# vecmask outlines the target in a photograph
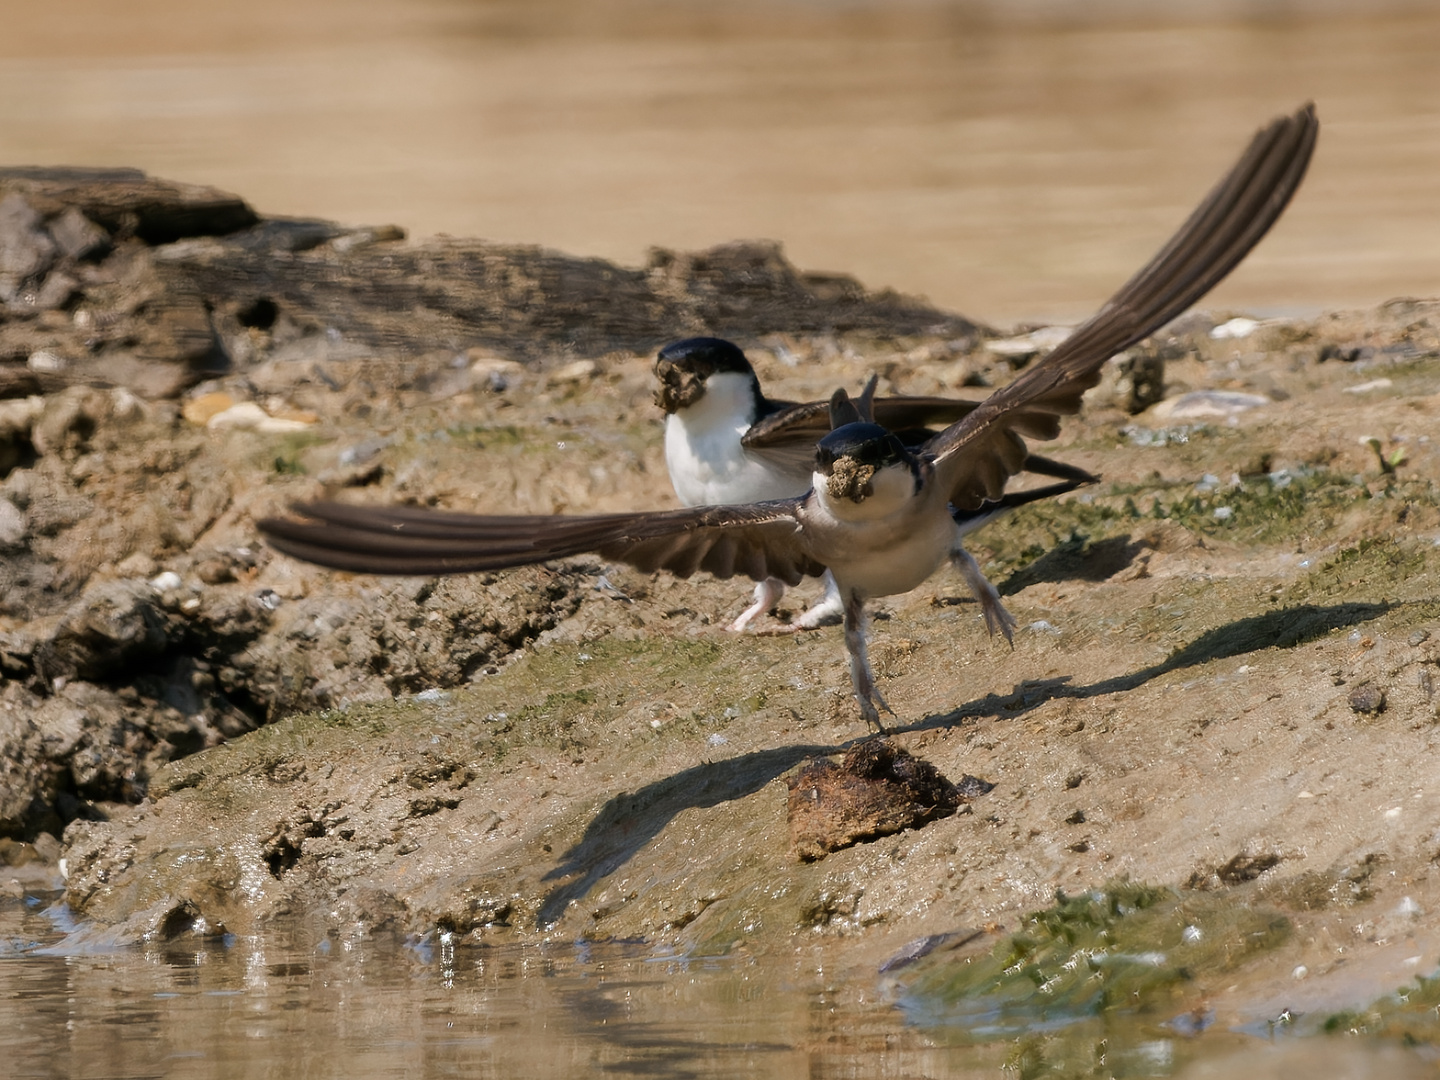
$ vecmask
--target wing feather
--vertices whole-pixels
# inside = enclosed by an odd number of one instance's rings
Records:
[[[1096,313],[1047,357],[924,445],[957,507],[974,508],[1001,496],[1005,480],[1022,466],[1023,456],[1015,456],[1016,439],[1050,439],[1058,435],[1061,417],[1078,411],[1082,394],[1097,383],[1105,360],[1162,327],[1201,297],[1235,267],[1278,218],[1303,179],[1319,131],[1313,105],[1308,104],[1291,116],[1280,118],[1256,134],[1245,153],[1165,246]]]
[[[683,578],[701,570],[723,579],[739,574],[758,580],[773,576],[795,585],[805,575],[818,576],[826,569],[810,555],[796,516],[800,500],[784,500],[736,507],[699,507],[670,511],[579,516],[551,515],[472,515],[409,507],[374,507],[319,501],[293,507],[297,517],[264,519],[256,524],[271,546],[288,555],[328,567],[356,572],[398,575],[428,575],[506,569],[590,552],[649,571],[665,569]]]

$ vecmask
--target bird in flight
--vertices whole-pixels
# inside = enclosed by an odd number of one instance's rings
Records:
[[[816,442],[831,429],[828,402],[796,403],[767,398],[745,353],[732,342],[712,337],[694,337],[667,345],[657,354],[655,402],[665,414],[665,457],[673,488],[684,506],[746,504],[801,496],[811,489]],[[1019,505],[1068,492],[1099,479],[1079,468],[1031,454],[1023,471],[1050,477],[1060,482],[1023,491],[1010,492],[974,511],[955,511],[958,533],[951,560],[967,581],[982,609],[988,629],[1012,638],[1014,621],[976,562],[957,540]],[[870,399],[871,419],[898,435],[912,449],[973,410],[978,402],[939,397],[897,396]],[[776,633],[794,632],[842,621],[843,600],[833,575],[827,570],[822,577],[825,592],[820,602]],[[753,602],[729,627],[737,633],[781,602],[786,583],[773,577],[756,584]]]
[[[683,578],[701,570],[723,579],[741,573],[758,582],[775,577],[789,585],[830,570],[842,596],[844,634],[854,695],[865,722],[881,731],[880,709],[892,713],[878,689],[868,660],[864,613],[865,601],[915,589],[946,561],[958,542],[953,511],[973,511],[1003,497],[1007,481],[1026,466],[1026,439],[1048,440],[1058,436],[1061,418],[1079,411],[1082,394],[1097,383],[1106,360],[1171,321],[1227,275],[1275,223],[1303,179],[1319,129],[1312,104],[1261,128],[1236,163],[1158,253],[1053,352],[916,448],[863,414],[842,390],[830,399],[831,429],[815,446],[810,490],[797,497],[742,504],[585,516],[550,515],[496,516],[312,501],[293,508],[300,517],[264,519],[257,524],[272,546],[289,555],[329,567],[366,573],[422,575],[490,571],[592,552],[647,572],[666,570]]]

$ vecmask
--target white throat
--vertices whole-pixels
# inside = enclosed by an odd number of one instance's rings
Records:
[[[806,491],[804,478],[798,481],[746,452],[740,441],[755,420],[757,407],[751,376],[730,372],[713,374],[705,381],[706,392],[697,402],[666,417],[665,449],[667,466],[676,494],[685,505],[739,504],[796,496]]]
[[[870,479],[871,494],[859,502],[843,497],[834,497],[829,493],[828,477],[818,471],[812,474],[812,484],[816,497],[823,508],[836,519],[847,522],[870,522],[880,520],[911,508],[916,495],[914,474],[908,465],[902,462],[879,469]]]

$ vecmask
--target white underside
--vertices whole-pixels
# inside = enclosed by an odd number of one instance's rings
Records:
[[[906,593],[924,582],[948,559],[953,548],[960,544],[960,533],[943,502],[943,496],[927,488],[916,497],[913,475],[907,466],[894,466],[877,472],[870,482],[874,493],[859,503],[843,498],[831,498],[820,475],[816,475],[815,510],[803,523],[816,557],[830,567],[844,595],[857,595],[862,599]]]
[[[693,405],[666,417],[665,446],[667,468],[677,495],[686,506],[743,504],[799,496],[809,489],[809,476],[791,474],[760,458],[749,454],[740,442],[754,420],[755,410],[748,376],[722,372],[707,379],[705,395]]]

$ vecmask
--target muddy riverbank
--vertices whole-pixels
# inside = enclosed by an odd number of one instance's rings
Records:
[[[1240,1020],[1272,1007],[1336,1008],[1392,989],[1440,964],[1440,789],[1435,788],[1440,637],[1440,495],[1436,489],[1440,303],[1410,300],[1311,320],[1232,321],[1230,311],[1191,314],[1120,361],[1048,452],[1101,474],[1099,486],[1019,513],[978,535],[973,548],[1021,624],[1013,649],[989,640],[963,582],[945,575],[880,607],[872,648],[900,745],[956,780],[968,773],[996,786],[947,817],[805,862],[792,845],[785,783],[812,758],[838,754],[866,734],[851,701],[838,629],[774,638],[724,632],[747,593],[734,582],[678,581],[583,559],[498,575],[409,582],[328,573],[271,554],[252,521],[316,494],[467,509],[551,512],[671,505],[648,369],[655,346],[684,333],[719,332],[744,344],[772,393],[806,400],[879,372],[882,392],[985,394],[1039,351],[961,318],[833,276],[809,277],[764,244],[658,255],[640,269],[475,241],[406,242],[391,230],[245,218],[243,201],[123,175],[58,180],[5,173],[0,341],[0,529],[5,595],[0,615],[0,820],[11,887],[58,883],[93,935],[115,942],[256,930],[299,912],[328,925],[456,935],[470,944],[639,938],[690,954],[766,953],[824,939],[863,967],[928,934],[978,929],[977,949],[1054,899],[1126,879],[1191,897],[1220,892],[1278,911],[1294,930],[1244,970],[1193,982],[1172,1004]],[[1159,405],[1135,387],[1163,366]],[[173,211],[201,204],[217,221]]]

